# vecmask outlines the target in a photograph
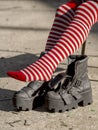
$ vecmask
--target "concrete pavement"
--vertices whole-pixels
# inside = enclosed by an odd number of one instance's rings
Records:
[[[92,105],[85,107],[80,107],[77,109],[69,112],[59,113],[48,113],[46,109],[43,107],[36,110],[31,111],[27,112],[18,112],[20,113],[15,112],[13,107],[12,102],[13,93],[18,90],[24,86],[28,83],[21,82],[7,77],[6,72],[9,70],[16,70],[22,68],[35,61],[38,57],[41,51],[43,51],[45,46],[49,31],[51,27],[55,13],[56,8],[64,2],[64,0],[51,0],[53,1],[45,0],[0,0],[0,130],[16,130],[20,129],[25,130],[78,130],[98,130],[98,42],[98,23],[92,29],[87,40],[86,53],[89,56],[88,67],[89,76],[91,81],[93,92],[93,99],[94,101]],[[60,64],[57,71],[63,70],[66,66],[66,60]],[[76,53],[80,53],[80,50],[76,52]]]

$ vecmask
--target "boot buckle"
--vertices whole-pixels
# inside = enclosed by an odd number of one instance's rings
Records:
[[[79,87],[80,86],[82,81],[80,80],[76,80],[75,85],[74,83],[74,87]]]

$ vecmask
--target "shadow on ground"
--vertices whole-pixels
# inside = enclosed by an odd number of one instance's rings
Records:
[[[11,70],[15,71],[23,68],[26,67],[26,66],[31,64],[39,58],[34,54],[26,53],[28,54],[24,54],[18,55],[14,57],[7,58],[1,57],[0,60],[0,77],[6,77],[7,76],[6,73],[7,71]]]
[[[47,4],[47,5],[52,7],[55,8],[56,8],[62,4],[63,4],[69,0],[39,0],[37,1],[44,3],[42,4]],[[33,0],[29,0],[31,1]]]
[[[5,111],[14,111],[14,108],[12,102],[12,98],[15,91],[6,89],[1,89],[0,87],[0,110]]]

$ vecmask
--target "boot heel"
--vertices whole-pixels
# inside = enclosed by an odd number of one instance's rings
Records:
[[[81,106],[86,106],[92,104],[93,101],[92,96],[92,90],[86,92],[82,94],[81,94],[83,98],[83,100],[78,104]]]

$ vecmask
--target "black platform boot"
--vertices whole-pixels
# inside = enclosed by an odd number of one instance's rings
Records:
[[[85,55],[71,55],[69,58],[71,62],[68,66],[66,74],[66,78],[63,81],[63,82],[58,85],[57,89],[56,89],[53,91],[48,92],[46,96],[46,101],[48,109],[53,112],[60,112],[69,111],[69,110],[77,108],[80,105],[85,106],[92,103],[92,91],[91,86],[87,73],[87,63],[88,57]]]

